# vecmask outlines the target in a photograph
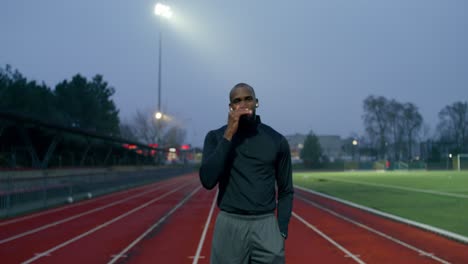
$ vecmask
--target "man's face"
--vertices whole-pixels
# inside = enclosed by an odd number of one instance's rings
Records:
[[[250,119],[255,118],[257,100],[251,89],[250,89],[246,87],[240,87],[233,90],[230,95],[230,102],[229,106],[234,110],[241,109],[248,109],[252,111],[252,115],[247,115],[241,117],[244,118]]]

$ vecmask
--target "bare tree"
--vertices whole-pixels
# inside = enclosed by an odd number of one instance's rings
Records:
[[[386,98],[381,96],[375,97],[371,95],[366,98],[363,103],[364,113],[363,117],[366,130],[370,137],[370,138],[375,140],[378,150],[378,154],[379,158],[384,158],[386,154],[387,136],[388,129],[389,125],[388,118],[388,106],[389,102]]]
[[[412,153],[412,147],[417,138],[422,126],[423,119],[416,106],[411,103],[401,103],[393,99],[389,100],[381,96],[377,97],[373,96],[368,96],[364,101],[364,113],[363,118],[366,131],[372,141],[376,143],[379,155],[379,158],[385,158],[387,154],[391,153],[394,160],[400,160],[404,158],[411,159]]]
[[[138,139],[135,134],[134,128],[133,127],[129,122],[125,120],[126,121],[122,121],[119,126],[120,134],[121,137],[130,141],[138,141]]]
[[[439,113],[439,122],[438,126],[440,134],[441,141],[450,141],[454,143],[458,151],[468,151],[467,143],[468,137],[468,102],[456,102],[451,105],[445,106]]]
[[[164,116],[158,120],[154,117],[153,111],[148,109],[143,111],[138,110],[135,115],[132,123],[135,136],[141,141],[148,144],[153,143],[161,143],[161,147],[177,147],[184,143],[186,135],[186,131],[177,121],[177,117],[172,117]]]
[[[164,136],[164,140],[163,140],[167,146],[179,146],[183,144],[186,137],[186,130],[178,126],[173,126],[169,128]]]
[[[134,131],[137,138],[141,141],[148,144],[157,143],[158,139],[158,133],[161,133],[156,120],[151,110],[148,109],[143,111],[139,110],[136,111],[134,118],[132,122]]]
[[[402,155],[403,145],[403,126],[402,122],[403,110],[403,105],[395,100],[393,99],[388,102],[386,114],[388,120],[389,126],[389,132],[391,135],[393,142],[392,146],[393,150],[393,160],[400,160]]]
[[[406,134],[407,150],[407,159],[410,160],[412,156],[413,152],[412,151],[412,147],[415,142],[414,142],[418,135],[421,130],[423,122],[423,116],[419,113],[418,109],[414,104],[410,103],[406,103],[401,107],[403,107],[402,120],[403,130]]]

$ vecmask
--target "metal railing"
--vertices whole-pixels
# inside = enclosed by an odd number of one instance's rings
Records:
[[[113,192],[147,184],[165,179],[193,171],[193,167],[171,167],[167,168],[143,169],[132,171],[119,171],[111,170],[104,172],[79,174],[60,176],[50,176],[46,174],[40,176],[18,177],[18,175],[6,173],[0,175],[0,218],[5,218],[60,205],[94,197]]]

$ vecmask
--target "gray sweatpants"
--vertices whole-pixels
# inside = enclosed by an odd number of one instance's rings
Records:
[[[228,213],[221,211],[217,218],[214,231],[211,254],[211,264],[251,264],[255,263],[276,264],[281,264],[285,263],[284,248],[284,240],[280,233],[276,217],[273,213],[261,215],[241,215]]]

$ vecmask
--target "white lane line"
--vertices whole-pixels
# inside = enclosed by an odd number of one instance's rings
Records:
[[[194,190],[186,197],[167,213],[156,223],[148,229],[141,235],[130,244],[118,254],[116,256],[120,256],[124,255],[133,247],[143,239],[152,231],[162,223],[178,209],[184,204],[197,192],[201,189],[201,185]],[[107,263],[110,264],[114,263],[120,259],[117,257],[112,257],[112,259]]]
[[[379,231],[363,224],[353,220],[347,217],[329,209],[322,206],[303,197],[297,196],[297,198],[313,206],[329,213],[341,219],[351,223],[364,229],[370,232],[378,235],[409,249],[415,251],[420,255],[426,256],[435,260],[441,263],[447,264],[451,263],[443,259],[437,257],[432,254],[425,251],[416,247],[406,243],[396,238]]]
[[[359,254],[355,254],[352,256],[356,256],[358,258],[361,256]],[[348,258],[351,256],[346,255],[343,257]]]
[[[194,257],[193,255],[193,260],[192,264],[197,264],[199,259],[203,257],[200,255],[206,236],[208,229],[214,210],[216,203],[219,191],[218,189],[215,196],[214,196],[212,204],[210,209],[209,214],[206,221],[204,229],[200,238],[200,240]]]
[[[361,264],[365,264],[364,260],[363,262],[358,256],[360,255],[353,254],[345,248],[328,236],[322,232],[317,228],[298,215],[297,213],[293,212],[291,214],[304,224],[322,237],[335,246],[340,250],[346,254],[345,257],[347,257],[351,258],[356,261],[356,262]]]
[[[311,194],[329,199],[367,212],[399,222],[419,228],[423,230],[429,231],[436,234],[444,236],[449,238],[463,243],[468,245],[468,237],[458,234],[439,228],[400,217],[371,208],[360,205],[352,202],[329,195],[298,186],[295,185],[294,187],[305,192],[311,193]]]
[[[156,186],[156,188],[145,191],[145,192],[134,195],[121,200],[116,201],[112,203],[99,207],[93,209],[73,216],[39,227],[16,235],[11,237],[0,240],[0,245],[20,238],[25,236],[30,235],[49,228],[68,222],[87,215],[100,211],[119,204],[123,203],[127,201],[147,194],[158,190],[162,188],[168,186]],[[169,186],[172,184],[168,184]]]
[[[356,181],[346,180],[330,179],[330,181],[349,183],[355,184],[362,185],[372,186],[385,188],[402,190],[416,192],[446,196],[452,197],[463,198],[468,199],[468,195],[444,192],[432,190],[428,190],[415,188],[399,186],[375,183],[368,183]]]
[[[127,190],[123,192],[114,193],[109,195],[99,197],[92,200],[88,200],[77,203],[71,205],[67,205],[57,208],[44,211],[30,215],[9,220],[8,221],[0,222],[0,227],[3,226],[14,224],[30,219],[49,214],[62,211],[68,209],[81,206],[90,203],[102,200],[108,198],[112,198],[112,197],[125,192],[129,192],[131,190]]]
[[[79,203],[71,205],[68,205],[61,207],[44,211],[21,217],[19,217],[9,220],[1,222],[0,223],[0,227],[6,225],[13,224],[30,219],[49,214],[72,208],[77,207],[105,199],[112,199],[113,197],[133,191],[137,191],[141,189],[148,189],[153,187],[153,185],[156,185],[162,183],[166,184],[165,183],[169,184],[171,183],[163,182],[156,182],[156,183],[135,188],[119,192],[108,194],[107,195],[92,199],[92,200],[83,201]]]
[[[179,187],[162,195],[143,204],[127,212],[116,217],[111,220],[104,223],[96,227],[85,232],[80,235],[66,241],[42,253],[43,254],[49,254],[68,245],[101,229],[108,226],[113,223],[118,221],[150,205],[155,202],[156,202],[185,187],[193,183],[191,182]],[[31,263],[36,260],[41,258],[37,256],[23,262],[22,264],[26,264]]]

